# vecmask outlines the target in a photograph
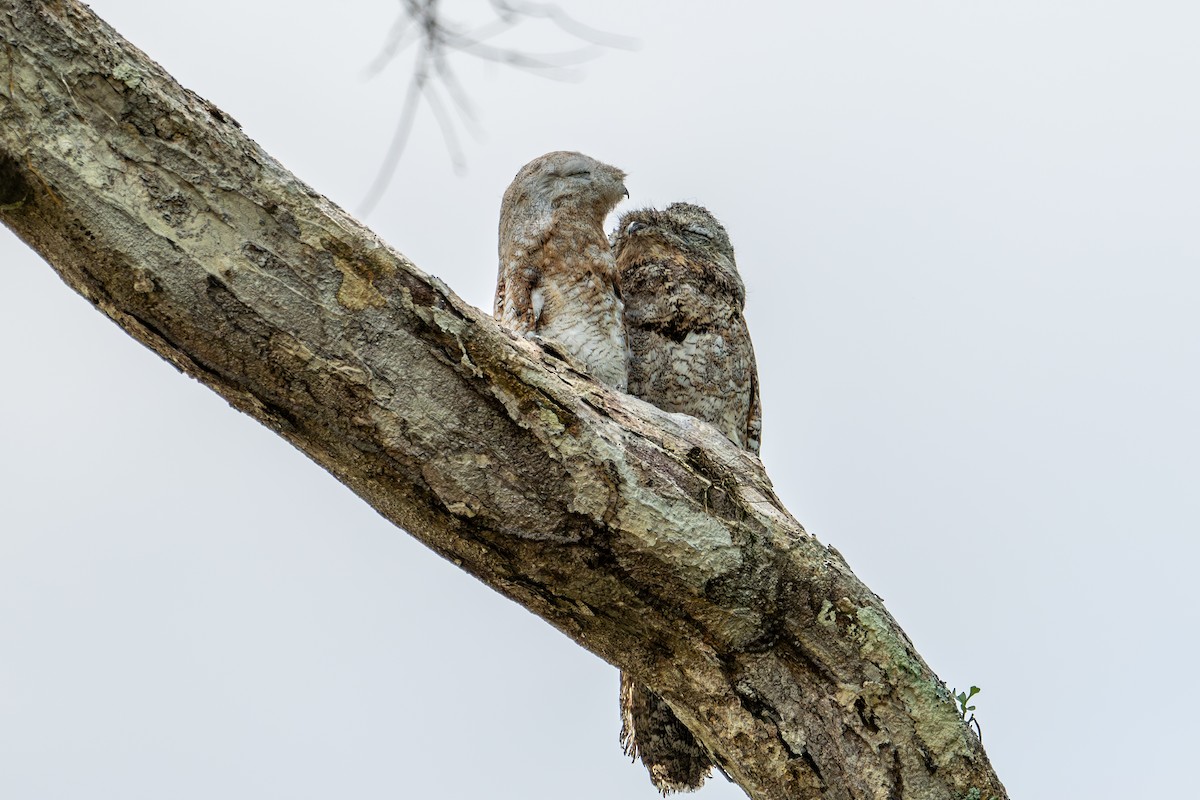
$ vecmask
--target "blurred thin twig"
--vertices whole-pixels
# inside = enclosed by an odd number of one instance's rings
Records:
[[[582,75],[576,67],[600,56],[606,48],[636,49],[638,40],[597,29],[573,18],[555,3],[530,0],[488,0],[494,18],[473,27],[446,18],[442,0],[400,0],[401,10],[380,51],[367,68],[370,75],[378,74],[412,45],[417,47],[413,70],[401,107],[399,119],[379,170],[360,207],[359,214],[366,217],[379,202],[391,182],[412,131],[422,99],[428,105],[440,130],[456,173],[465,168],[465,158],[458,130],[460,126],[477,139],[482,132],[468,95],[451,66],[450,54],[460,53],[509,66],[555,80],[576,80]],[[533,19],[544,19],[581,45],[569,49],[537,54],[493,44],[490,40]]]

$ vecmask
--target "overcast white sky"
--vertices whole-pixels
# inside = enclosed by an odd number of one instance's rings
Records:
[[[610,51],[573,83],[553,83],[491,65],[461,64],[485,137],[465,144],[468,172],[455,176],[430,115],[423,112],[392,189],[367,222],[472,304],[490,309],[499,197],[521,164],[550,149],[578,149],[627,170],[632,205],[700,201],[726,223],[737,249],[764,386],[764,459],[781,497],[812,533],[836,547],[886,603],[936,672],[951,686],[981,685],[978,713],[988,753],[1014,799],[1184,797],[1194,794],[1200,450],[1200,235],[1200,7],[1193,2],[1016,0],[985,2],[709,3],[564,1],[580,19],[641,40],[636,52]],[[393,529],[306,458],[120,333],[9,233],[0,230],[0,332],[6,385],[0,405],[0,796],[17,800],[168,798],[655,798],[645,773],[619,753],[615,670]],[[396,12],[395,2],[95,1],[96,11],[188,86],[232,114],[253,138],[315,188],[350,209],[358,207],[391,135],[407,73],[403,62],[370,81],[362,77]],[[698,796],[705,800],[743,796],[719,776]],[[529,41],[548,50],[566,42],[531,28]],[[447,0],[447,10],[469,17],[481,4]]]

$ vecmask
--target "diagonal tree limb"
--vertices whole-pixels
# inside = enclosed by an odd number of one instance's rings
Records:
[[[531,344],[510,335],[274,162],[216,107],[182,88],[83,6],[70,1],[0,0],[0,220],[43,256],[72,287],[139,341],[293,443],[398,526],[662,695],[752,798],[1005,798],[1005,791],[950,696],[881,604],[836,554],[807,535],[776,499],[759,462],[703,424],[607,390]]]

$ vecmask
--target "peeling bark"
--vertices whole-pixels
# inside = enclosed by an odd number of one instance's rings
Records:
[[[277,164],[216,107],[184,89],[79,3],[0,0],[0,220],[46,259],[64,281],[143,344],[291,442],[394,523],[660,694],[752,798],[1006,798],[1006,793],[949,695],[874,594],[857,580],[840,556],[808,535],[778,502],[759,461],[698,420],[666,413],[601,386],[537,347],[509,334]]]

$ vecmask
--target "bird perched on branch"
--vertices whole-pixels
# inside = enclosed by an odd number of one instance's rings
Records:
[[[740,447],[758,453],[762,419],[757,372],[752,344],[743,315],[745,289],[736,266],[732,244],[722,224],[702,206],[676,202],[664,210],[642,209],[622,215],[613,242],[630,348],[629,393],[668,411],[688,414],[710,423]],[[660,792],[697,790],[714,765],[711,756],[661,697],[622,672],[621,681],[622,742],[628,755],[641,759]]]
[[[557,343],[596,379],[622,392],[627,388],[628,355],[622,302],[616,287],[616,269],[603,220],[627,193],[623,171],[577,152],[555,151],[534,159],[517,173],[502,200],[499,229],[499,266],[494,313],[499,322],[524,335]]]

